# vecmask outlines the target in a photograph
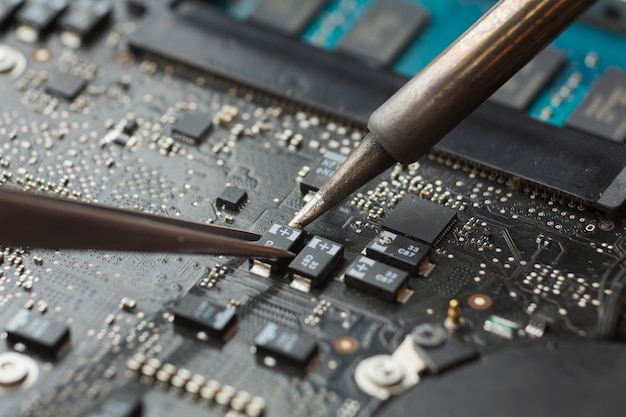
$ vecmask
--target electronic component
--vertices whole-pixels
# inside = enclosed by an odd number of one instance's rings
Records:
[[[251,22],[264,26],[283,34],[290,36],[295,36],[299,35],[328,2],[328,0],[261,0],[248,18]]]
[[[112,13],[112,3],[108,0],[79,0],[73,2],[69,10],[61,18],[59,24],[63,30],[61,38],[67,46],[77,47],[90,37],[107,22]]]
[[[142,404],[141,393],[138,389],[131,387],[125,387],[116,390],[110,394],[98,405],[91,412],[87,413],[85,417],[139,417],[142,412]]]
[[[205,114],[197,113],[184,113],[178,117],[172,128],[172,137],[179,140],[192,144],[199,144],[207,135],[212,127],[212,119]]]
[[[278,363],[290,365],[301,369],[310,368],[313,364],[317,356],[318,350],[316,339],[312,335],[283,327],[273,322],[269,322],[256,337],[254,343],[257,354],[263,357],[264,363],[270,367]]]
[[[69,4],[69,0],[31,0],[24,5],[18,12],[17,16],[20,26],[16,34],[20,39],[26,42],[34,42],[38,40],[41,35],[51,30],[54,24],[59,17],[67,8]]]
[[[310,291],[311,288],[319,287],[329,276],[342,259],[344,250],[343,246],[327,239],[316,236],[315,235],[304,248],[292,261],[289,266],[293,280],[290,285],[294,288],[306,292]]]
[[[87,81],[74,75],[66,73],[57,72],[51,76],[46,83],[45,89],[46,93],[71,101],[75,99],[87,85]]]
[[[310,171],[305,175],[300,183],[300,189],[303,194],[311,192],[317,192],[331,177],[346,159],[346,157],[331,151],[327,151],[322,158],[311,171]]]
[[[378,238],[373,241],[367,246],[366,251],[367,256],[373,259],[379,260],[387,264],[392,265],[405,270],[412,274],[418,274],[420,271],[420,267],[428,258],[430,251],[430,247],[411,239],[396,234],[388,231],[383,231]]]
[[[518,324],[510,320],[505,319],[499,316],[492,315],[485,321],[483,326],[484,330],[508,339],[512,339],[515,333],[520,327]]]
[[[220,194],[216,199],[216,203],[218,207],[224,207],[231,210],[240,210],[243,204],[247,201],[248,197],[247,192],[238,188],[231,186],[227,186]]]
[[[235,311],[229,308],[225,308],[214,304],[202,297],[190,294],[188,294],[176,303],[172,310],[174,317],[174,323],[200,332],[204,332],[209,338],[216,338],[223,341],[228,339],[233,335],[236,328],[237,319]]]
[[[413,3],[382,0],[374,3],[351,31],[341,39],[338,45],[338,50],[360,58],[371,64],[378,66],[386,66],[392,63],[428,24],[430,20],[429,13],[421,7]]]
[[[389,216],[383,219],[382,223],[382,227],[387,230],[415,239],[430,245],[436,244],[441,238],[452,226],[456,222],[457,214],[455,210],[421,199],[406,195],[398,204]]]
[[[32,349],[50,357],[59,358],[66,352],[70,344],[70,330],[68,326],[51,320],[47,318],[25,310],[20,310],[9,322],[6,326],[7,340],[12,343],[22,343],[28,348]]]
[[[364,256],[359,256],[345,272],[344,279],[346,286],[358,289],[364,292],[389,301],[394,301],[402,303],[406,302],[414,292],[408,288],[407,282],[409,275],[407,272],[384,264]]]
[[[425,361],[430,372],[436,374],[442,373],[457,366],[478,358],[480,354],[476,350],[454,337],[447,337],[444,343],[431,346],[415,343],[414,347],[424,361]]]
[[[276,223],[271,225],[268,231],[256,242],[260,245],[269,246],[294,252],[298,251],[304,242],[305,234],[302,230]],[[251,271],[261,276],[269,276],[271,272],[277,272],[286,266],[287,260],[283,259],[253,259]]]
[[[0,0],[0,30],[4,29],[10,18],[14,15],[17,10],[24,2],[24,0]]]
[[[621,143],[626,142],[626,72],[615,68],[609,68],[599,79],[594,82],[581,104],[577,107],[567,120],[566,125],[606,139]]]
[[[520,70],[489,98],[496,102],[513,108],[520,111],[525,111],[536,97],[542,92],[545,87],[565,65],[566,61],[566,56],[562,53],[552,48],[548,48],[540,53]]]

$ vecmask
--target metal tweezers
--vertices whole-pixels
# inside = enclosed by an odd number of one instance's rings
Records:
[[[241,256],[256,256],[270,258],[291,257],[293,253],[275,248],[259,245],[251,242],[259,239],[260,235],[249,231],[216,225],[199,223],[104,205],[4,187],[0,187],[0,246],[58,249],[86,249],[99,250],[207,254]]]

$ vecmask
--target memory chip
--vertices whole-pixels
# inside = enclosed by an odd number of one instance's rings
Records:
[[[300,183],[300,188],[303,194],[311,192],[317,192],[332,176],[346,159],[346,157],[331,151],[327,151],[313,169],[306,174]]]
[[[66,73],[57,72],[49,77],[46,83],[45,89],[46,93],[71,101],[75,99],[87,85],[87,81],[74,75]]]
[[[387,265],[380,262],[364,256],[360,256],[351,265],[344,274],[344,282],[346,286],[354,288],[388,301],[394,301],[404,303],[414,293],[408,288],[407,283],[409,276],[407,272]]]
[[[224,207],[231,210],[240,210],[241,208],[248,198],[247,192],[238,188],[231,186],[227,186],[222,192],[216,199],[216,203],[218,207]]]
[[[84,417],[140,417],[142,410],[142,403],[141,394],[138,389],[130,388],[120,388],[113,392]]]
[[[293,280],[291,284],[292,287],[302,291],[307,292],[312,288],[319,287],[329,277],[333,270],[340,262],[343,256],[344,249],[342,245],[315,235],[304,248],[292,261],[289,266]]]
[[[366,251],[367,256],[373,259],[379,260],[387,264],[392,265],[407,271],[411,274],[419,274],[420,265],[427,259],[430,252],[430,247],[424,244],[388,231],[383,231],[378,238],[373,241],[367,246]]]
[[[613,141],[621,143],[626,141],[626,72],[615,68],[609,68],[592,86],[582,102],[568,118],[565,126],[573,128]]]
[[[391,214],[382,221],[382,228],[422,242],[431,245],[436,244],[455,222],[457,217],[457,211],[431,202],[426,200],[407,195],[398,204]]]
[[[277,32],[290,36],[296,36],[302,33],[306,27],[328,2],[328,0],[261,0],[248,19],[252,22],[267,27]]]
[[[563,68],[566,62],[566,56],[561,52],[551,48],[547,48],[540,53],[513,76],[513,77],[491,96],[492,101],[502,104],[521,111],[525,111],[546,86]]]
[[[272,365],[278,363],[289,365],[302,369],[310,367],[317,356],[318,348],[316,340],[312,335],[283,327],[273,322],[269,322],[255,338],[255,345],[256,353],[264,357],[264,362],[268,365]]]
[[[10,320],[6,327],[7,340],[12,343],[22,343],[26,347],[50,357],[57,358],[63,355],[69,346],[70,342],[70,331],[68,326],[30,312],[26,310],[21,310]]]
[[[237,319],[236,314],[234,310],[216,305],[199,296],[188,294],[177,303],[172,310],[174,317],[174,323],[191,329],[197,331],[203,332],[209,337],[213,337],[222,340],[226,340],[232,336],[236,327]]]
[[[388,1],[377,1],[373,6],[369,8],[353,29],[341,39],[337,50],[364,60],[373,66],[387,66],[393,63],[396,59],[428,24],[430,20],[430,15],[426,10],[413,3]]]
[[[205,138],[211,129],[212,125],[212,121],[210,117],[204,114],[198,113],[186,113],[178,117],[172,128],[172,136],[176,139],[192,144],[197,144]]]

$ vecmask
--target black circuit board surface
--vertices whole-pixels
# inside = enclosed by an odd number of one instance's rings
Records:
[[[391,355],[420,324],[445,325],[452,299],[458,301],[462,326],[446,332],[459,360],[431,363],[422,378],[513,347],[599,338],[598,307],[611,296],[611,284],[623,267],[611,267],[626,254],[624,221],[588,207],[583,201],[438,151],[413,164],[392,168],[304,230],[306,243],[316,236],[342,245],[343,252],[321,283],[306,290],[294,284],[288,265],[274,265],[243,258],[166,254],[2,248],[0,255],[0,357],[26,369],[26,376],[10,384],[0,383],[0,416],[246,416],[374,416],[384,400],[364,391],[355,381],[356,366],[375,355]],[[32,44],[22,41],[13,26],[1,34],[0,43],[23,55],[27,66],[16,76],[0,73],[0,186],[20,188],[190,220],[238,227],[264,235],[275,225],[285,225],[307,198],[301,186],[330,154],[335,160],[349,155],[367,131],[361,123],[265,93],[236,81],[166,59],[132,52],[127,44],[135,31],[159,24],[158,15],[170,13],[165,1],[150,3],[150,11],[138,17],[128,1],[115,2],[109,22],[78,49],[68,48],[60,36],[47,36]],[[421,265],[409,264],[411,271],[400,294],[396,283],[387,295],[344,284],[344,274],[383,233],[397,232],[400,215],[412,231],[422,221],[425,239],[413,235]],[[417,204],[393,215],[394,230],[382,229],[401,200]],[[185,311],[184,321],[175,314],[185,302],[198,308]],[[424,203],[442,210],[426,210],[432,218],[420,218]],[[377,256],[377,264],[404,265]],[[36,326],[48,328],[42,335],[31,329]]]

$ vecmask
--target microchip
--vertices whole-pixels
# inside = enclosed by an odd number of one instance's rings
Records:
[[[58,72],[54,74],[47,80],[45,89],[46,93],[71,101],[75,99],[87,85],[87,81],[79,77],[66,73]]]
[[[116,390],[112,393],[86,415],[85,417],[139,417],[142,412],[142,405],[141,392],[134,388],[125,387]]]
[[[51,29],[57,18],[65,11],[69,4],[69,0],[31,0],[20,10],[17,17],[19,22],[30,27],[37,29],[38,32],[42,32]]]
[[[302,230],[275,223],[269,229],[257,242],[260,245],[267,246],[294,252],[298,251],[301,247],[305,238],[305,234]],[[272,272],[276,272],[282,269],[286,266],[288,259],[253,259],[251,272],[267,277]]]
[[[393,63],[396,59],[428,24],[430,20],[430,15],[426,10],[413,3],[388,1],[377,1],[373,6],[369,8],[353,29],[341,39],[338,45],[338,50],[347,54],[355,56],[375,66],[387,66]]]
[[[231,186],[227,186],[217,198],[216,203],[218,207],[224,207],[231,210],[240,210],[242,206],[248,198],[247,192],[238,188]]]
[[[327,151],[313,169],[304,176],[300,184],[300,188],[303,194],[306,194],[310,192],[317,192],[330,178],[337,170],[346,159],[346,157],[342,155],[329,151]]]
[[[382,227],[387,230],[418,240],[429,245],[435,245],[455,222],[458,214],[455,210],[424,200],[407,195],[398,204],[391,214],[382,221]]]
[[[248,19],[252,22],[267,27],[277,32],[290,36],[296,36],[302,33],[306,27],[328,2],[328,0],[261,0]]]
[[[212,125],[212,121],[210,117],[205,114],[197,113],[186,113],[177,118],[172,128],[172,136],[177,139],[192,144],[197,144],[205,138],[211,129]]]
[[[77,35],[82,39],[89,37],[109,19],[112,11],[112,5],[110,1],[106,0],[78,0],[73,2],[72,6],[68,12],[64,14],[60,21],[60,26],[65,30]]]
[[[549,48],[544,50],[540,53],[520,70],[507,82],[491,96],[491,100],[504,105],[521,111],[525,111],[546,86],[563,68],[566,62],[566,56],[559,51]]]
[[[582,102],[569,117],[566,123],[566,127],[571,127],[606,139],[621,143],[626,141],[626,72],[615,68],[609,68],[592,86]]]
[[[0,0],[0,31],[6,27],[5,25],[8,21],[14,14],[16,11],[22,4],[25,0]]]
[[[364,256],[359,256],[345,272],[344,279],[346,286],[354,288],[388,301],[394,301],[403,303],[407,301],[413,293],[408,287],[407,283],[409,276],[408,272],[387,265]]]
[[[407,271],[411,274],[419,274],[420,265],[426,260],[430,252],[430,247],[414,240],[404,237],[388,231],[383,231],[378,238],[373,241],[367,246],[366,251],[367,256],[374,259],[379,260],[387,264],[392,265]]]
[[[188,294],[177,303],[172,310],[174,317],[174,323],[196,331],[204,332],[208,336],[222,340],[226,340],[232,336],[236,328],[237,318],[234,310],[216,305],[199,296]]]
[[[343,256],[344,249],[342,245],[315,235],[304,248],[292,261],[289,266],[293,279],[291,286],[296,289],[307,292],[312,288],[318,287],[325,282],[334,269],[340,262]]]
[[[7,336],[7,340],[12,343],[21,343],[28,348],[50,357],[57,358],[61,357],[67,350],[70,344],[70,330],[68,326],[51,320],[47,318],[25,310],[20,310],[9,322],[6,327]]]
[[[312,335],[283,327],[273,322],[269,322],[255,338],[255,343],[256,353],[264,358],[264,362],[270,366],[277,363],[293,366],[301,369],[308,368],[313,364],[314,360],[317,356],[318,348],[316,340]]]

